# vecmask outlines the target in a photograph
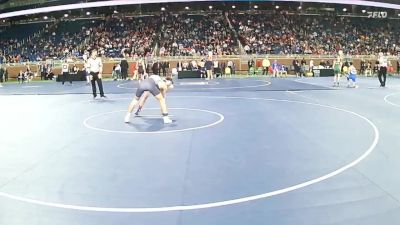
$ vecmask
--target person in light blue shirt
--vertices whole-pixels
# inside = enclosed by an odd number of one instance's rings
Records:
[[[353,88],[358,88],[358,86],[356,84],[357,73],[357,69],[354,66],[352,62],[350,62],[350,68],[349,66],[347,81],[348,79],[348,86],[346,87]]]
[[[276,61],[278,60],[274,60],[273,65],[272,63],[273,77],[277,77],[278,72],[280,67],[278,62]]]

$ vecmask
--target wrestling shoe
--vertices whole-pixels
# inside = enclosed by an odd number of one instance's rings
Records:
[[[173,122],[170,118],[169,116],[164,116],[163,118],[164,124],[169,124]]]
[[[129,123],[130,122],[130,118],[131,114],[129,113],[127,113],[124,119],[125,124],[126,123]]]
[[[135,113],[136,116],[139,116],[139,114],[141,111],[141,107],[139,107]]]

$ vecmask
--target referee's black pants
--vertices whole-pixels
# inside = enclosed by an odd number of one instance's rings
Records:
[[[92,77],[91,83],[92,87],[93,95],[95,97],[97,96],[96,83],[97,80],[97,84],[99,88],[101,98],[102,97],[104,97],[103,87],[102,83],[102,79],[98,78],[99,72],[95,73],[96,72],[90,72],[90,74]]]
[[[378,78],[380,82],[381,86],[381,87],[385,87],[386,81],[387,71],[387,67],[380,67],[378,73]]]
[[[46,72],[43,72],[42,70],[41,75],[41,80],[45,80],[46,76]]]
[[[261,75],[268,75],[269,69],[269,67],[263,67],[263,74]]]
[[[62,77],[62,85],[64,85],[64,84],[67,79],[67,77],[70,83],[71,85],[72,83],[72,78],[69,74],[68,72],[63,72]]]
[[[121,73],[121,78],[124,80],[126,80],[128,76],[128,71],[126,70],[122,70]]]

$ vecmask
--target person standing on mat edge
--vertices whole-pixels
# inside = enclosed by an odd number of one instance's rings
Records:
[[[272,65],[272,70],[273,72],[272,77],[277,77],[278,75],[279,68],[279,64],[277,60],[274,60],[273,64]]]
[[[378,58],[379,63],[378,78],[380,83],[380,87],[385,87],[386,83],[386,77],[387,73],[388,61],[387,56],[385,56],[383,52],[380,52],[379,55],[379,60]]]
[[[65,59],[63,64],[62,65],[62,84],[63,86],[68,76],[70,84],[72,85],[72,80],[69,75],[69,64],[67,63],[67,59]]]
[[[121,74],[122,80],[126,80],[128,78],[128,74],[129,64],[127,60],[127,56],[128,55],[124,54],[124,58],[121,61],[120,66],[121,70]]]
[[[294,67],[294,71],[296,75],[296,77],[297,77],[301,76],[300,69],[300,65],[298,60],[297,57],[292,61],[293,69]]]
[[[96,83],[96,81],[99,88],[101,98],[102,97],[103,98],[107,97],[104,94],[103,90],[102,79],[102,74],[103,66],[101,58],[97,58],[97,50],[93,50],[91,54],[91,56],[88,60],[88,67],[90,74],[93,96],[94,100],[97,96]]]
[[[213,70],[212,72],[214,64],[212,60],[212,56],[209,56],[205,63],[206,73],[206,80],[210,80],[213,79]]]
[[[88,57],[89,52],[86,56],[86,54],[83,55],[84,65],[84,69],[86,80],[86,85],[90,85],[91,81],[90,74],[90,66],[88,62],[88,59],[89,55]]]
[[[348,71],[348,76],[347,78],[348,82],[348,86],[346,87],[351,88],[358,88],[358,85],[356,85],[357,73],[357,71],[355,67],[351,61],[350,64]]]
[[[139,59],[139,60],[137,64],[137,68],[139,77],[139,82],[140,82],[145,79],[147,78],[146,67],[146,66],[145,62],[143,58]]]
[[[400,55],[398,56],[399,58],[397,61],[397,74],[400,75]]]
[[[397,75],[400,75],[400,60],[400,55],[396,57],[398,57],[399,57],[399,58],[398,58],[396,64],[397,62]]]
[[[0,87],[3,87],[1,83],[5,82],[4,78],[3,80],[5,74],[5,70],[3,68],[1,64],[0,65]]]
[[[166,78],[162,78],[158,75],[151,75],[148,79],[144,80],[140,83],[135,95],[128,108],[128,111],[124,119],[125,123],[129,123],[131,115],[136,106],[139,106],[137,114],[143,106],[148,96],[148,93],[151,93],[159,102],[162,114],[162,117],[165,124],[169,124],[173,122],[169,117],[165,99],[166,99],[166,92],[173,88],[173,83],[172,78],[168,77]],[[143,97],[142,101],[138,101]]]
[[[263,71],[263,75],[266,75],[267,77],[269,70],[269,68],[271,64],[270,61],[267,56],[263,59],[262,63]]]
[[[334,62],[333,64],[334,72],[334,82],[333,87],[339,87],[340,85],[340,81],[342,66],[342,60],[340,56],[338,56]]]

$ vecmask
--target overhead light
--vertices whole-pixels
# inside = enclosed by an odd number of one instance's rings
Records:
[[[115,14],[119,12],[116,10],[113,11],[114,15]]]
[[[398,15],[400,18],[400,13]]]
[[[232,9],[235,9],[237,7],[234,5],[232,5]]]
[[[187,6],[184,8],[187,10],[189,10],[189,7]]]
[[[258,5],[254,5],[254,8],[257,9],[258,9]]]
[[[161,11],[165,11],[165,8],[163,7],[162,6]]]
[[[347,8],[343,8],[343,12],[347,12]]]
[[[209,9],[212,9],[213,7],[214,6],[209,6]]]
[[[302,6],[299,6],[298,9],[301,10],[302,8]]]
[[[88,11],[87,13],[86,11],[86,15],[89,15],[92,14]]]
[[[43,19],[47,20],[49,18],[46,16],[44,16]]]
[[[277,6],[274,7],[277,9],[279,9],[280,8],[278,4]]]
[[[68,17],[69,15],[68,14],[64,14],[64,17]]]
[[[366,13],[366,10],[364,9],[363,8],[362,13]]]

